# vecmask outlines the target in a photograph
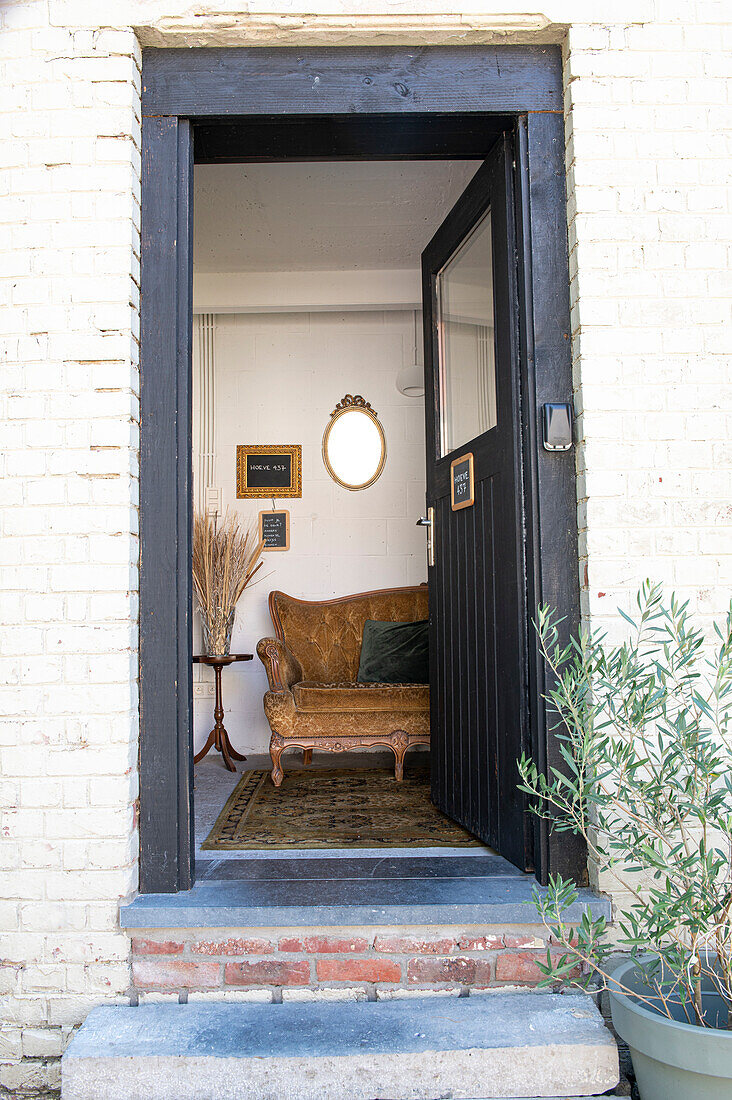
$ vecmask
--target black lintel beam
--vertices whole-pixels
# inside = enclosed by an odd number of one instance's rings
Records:
[[[557,111],[562,109],[562,66],[558,45],[477,47],[448,46],[359,48],[342,47],[306,48],[253,48],[145,49],[144,54],[142,98],[143,114],[195,117],[252,114],[320,114],[474,112],[516,113],[530,111]]]

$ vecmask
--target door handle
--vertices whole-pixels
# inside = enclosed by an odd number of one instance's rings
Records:
[[[428,567],[433,567],[435,563],[435,544],[434,540],[435,526],[435,512],[433,507],[428,507],[426,517],[422,517],[416,521],[416,526],[428,527],[427,544],[427,553]]]

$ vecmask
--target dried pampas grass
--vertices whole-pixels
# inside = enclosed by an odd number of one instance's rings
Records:
[[[242,528],[237,517],[228,513],[219,524],[215,516],[198,513],[194,516],[192,562],[193,582],[202,618],[205,651],[209,655],[221,655],[229,652],[236,604],[262,565],[261,555],[264,543],[258,538],[254,527]]]

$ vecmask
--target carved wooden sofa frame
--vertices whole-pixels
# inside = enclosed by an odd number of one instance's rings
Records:
[[[273,783],[278,787],[283,780],[282,753],[293,746],[302,749],[305,765],[311,762],[313,748],[334,752],[384,746],[394,751],[396,781],[402,781],[405,755],[415,745],[429,745],[429,689],[427,685],[387,684],[360,684],[356,682],[364,620],[412,621],[428,618],[426,585],[380,590],[323,601],[303,601],[274,590],[269,597],[269,606],[276,637],[261,638],[256,648],[268,675],[269,688],[264,697],[264,708],[271,730],[270,750]]]

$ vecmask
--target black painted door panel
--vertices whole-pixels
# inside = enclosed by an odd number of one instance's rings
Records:
[[[515,244],[511,138],[503,134],[422,255],[425,340],[427,471],[427,504],[434,509],[435,564],[429,569],[430,619],[432,797],[437,806],[522,869],[529,869],[528,832],[524,799],[517,790],[516,760],[527,743],[527,660],[517,322]],[[470,384],[460,385],[459,355],[450,356],[449,331],[457,341],[491,340],[486,359],[492,363],[490,396],[477,364],[466,369]],[[474,455],[474,505],[454,511],[451,506],[450,463],[467,452]],[[470,259],[470,246],[482,235],[488,243],[482,245],[485,271],[492,260],[492,288],[481,289],[477,262]],[[471,411],[470,385],[475,385],[481,414]],[[448,275],[467,254],[467,259],[446,290]],[[464,352],[464,360],[479,364],[481,352]]]

